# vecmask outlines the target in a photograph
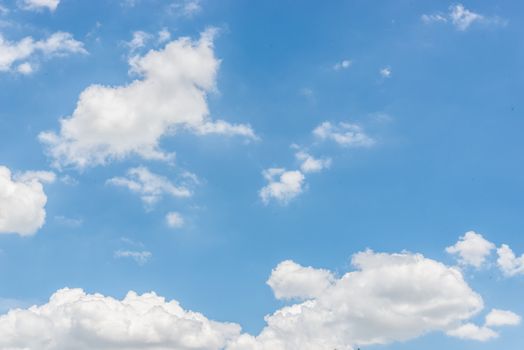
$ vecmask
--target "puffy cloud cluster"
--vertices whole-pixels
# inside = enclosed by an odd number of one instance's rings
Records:
[[[81,54],[87,53],[82,42],[76,41],[70,33],[62,32],[56,32],[47,38],[42,40],[35,40],[31,37],[26,37],[17,42],[12,42],[6,39],[0,34],[0,72],[15,71],[25,74],[28,74],[34,71],[34,66],[40,56],[47,58],[59,56],[63,56],[76,53]]]
[[[459,256],[460,263],[467,265],[471,265],[479,269],[483,265],[493,249],[495,249],[495,245],[491,242],[487,241],[482,235],[472,231],[468,231],[463,235],[455,245],[446,248],[446,251],[451,254],[455,254]]]
[[[5,233],[15,233],[25,237],[33,234],[44,225],[46,215],[45,208],[47,197],[43,188],[43,183],[49,183],[55,181],[55,176],[52,172],[38,171],[30,171],[12,176],[10,169],[4,166],[0,166],[0,234]]]
[[[446,331],[456,327],[476,314],[483,308],[483,299],[468,286],[459,270],[416,254],[405,253],[397,254],[387,254],[364,251],[353,256],[352,263],[357,269],[338,278],[326,271],[302,267],[292,262],[284,262],[275,269],[268,283],[275,287],[275,294],[302,298],[306,296],[295,287],[303,286],[311,298],[303,302],[285,307],[266,317],[267,325],[258,336],[243,335],[227,348],[233,350],[284,350],[352,349],[357,346],[387,343],[411,339],[431,331]],[[314,280],[322,287],[313,289]]]
[[[342,146],[353,147],[368,147],[375,144],[375,140],[366,134],[363,130],[361,126],[352,123],[342,122],[337,125],[334,125],[328,121],[322,123],[314,129],[313,134],[321,140],[331,140]]]
[[[186,37],[171,41],[162,50],[151,50],[143,56],[135,56],[130,59],[131,70],[140,77],[126,86],[113,86],[91,85],[82,92],[72,115],[60,120],[60,132],[43,132],[39,135],[40,139],[47,147],[48,154],[53,158],[55,166],[72,166],[78,168],[103,164],[113,159],[119,159],[135,154],[147,159],[171,160],[172,154],[167,154],[158,147],[161,137],[174,134],[182,129],[199,134],[211,134],[242,135],[248,138],[257,138],[249,125],[239,124],[231,124],[220,120],[214,121],[210,119],[206,98],[208,93],[214,90],[219,61],[214,55],[213,44],[214,30],[208,30],[202,34],[197,42]]]
[[[98,294],[87,294],[79,289],[63,289],[56,292],[46,304],[25,309],[15,309],[0,317],[0,348],[12,350],[64,350],[68,349],[83,350],[119,350],[142,349],[166,350],[170,349],[187,350],[216,350],[223,349],[228,340],[235,338],[240,334],[240,327],[236,324],[211,321],[199,313],[184,310],[177,301],[168,301],[152,292],[140,295],[130,291],[125,298],[120,300]]]
[[[177,186],[170,181],[166,177],[152,173],[145,167],[137,167],[127,170],[128,177],[115,177],[107,180],[107,184],[125,187],[134,192],[140,195],[141,199],[146,205],[151,206],[157,202],[164,195],[169,195],[175,197],[187,197],[191,196],[191,192],[188,188],[181,186]]]
[[[30,10],[34,10],[38,11],[43,9],[47,9],[52,12],[54,12],[58,6],[60,2],[60,0],[22,0],[21,4],[24,9]]]
[[[258,335],[242,334],[238,324],[211,321],[202,314],[182,309],[176,301],[166,301],[152,292],[141,295],[131,292],[122,300],[95,294],[88,294],[78,289],[63,289],[54,294],[46,305],[14,310],[0,317],[0,348],[14,350],[49,350],[82,349],[115,350],[144,349],[165,350],[169,349],[228,350],[352,350],[359,346],[405,341],[431,332],[440,331],[455,337],[485,341],[499,335],[491,328],[519,324],[522,319],[513,312],[495,309],[486,315],[485,323],[481,328],[468,321],[483,309],[483,299],[469,287],[459,270],[418,254],[404,252],[397,254],[376,253],[369,250],[353,255],[352,262],[355,269],[339,277],[328,270],[302,266],[290,260],[280,263],[272,272],[267,282],[278,299],[295,299],[296,303],[282,308],[265,318],[267,325]]]

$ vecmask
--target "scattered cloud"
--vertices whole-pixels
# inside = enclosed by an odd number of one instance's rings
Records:
[[[482,235],[472,231],[467,231],[459,240],[455,245],[446,248],[446,252],[459,256],[459,262],[464,265],[470,265],[479,268],[485,263],[486,259],[491,253],[491,251],[495,249],[495,245],[491,242],[487,241]]]
[[[496,25],[506,25],[507,21],[496,16],[488,17],[467,9],[461,4],[454,4],[449,7],[448,13],[441,13],[441,12],[430,14],[423,14],[421,17],[422,21],[427,24],[436,23],[451,23],[457,30],[462,31],[466,30],[475,23],[491,24]]]
[[[158,32],[158,42],[160,43],[164,43],[170,40],[171,40],[171,33],[165,28],[164,28]]]
[[[335,64],[333,67],[334,70],[342,70],[350,68],[351,64],[352,66],[352,61],[350,60],[345,59]]]
[[[305,300],[321,296],[325,290],[332,286],[335,281],[335,277],[330,271],[322,269],[316,269],[312,267],[304,267],[290,260],[286,260],[278,264],[276,268],[272,270],[271,275],[267,282],[277,299],[296,299]]]
[[[331,166],[331,158],[323,158],[319,159],[314,157],[305,151],[299,150],[294,156],[301,162],[300,166],[300,170],[304,173],[318,172],[328,168]]]
[[[29,74],[33,72],[35,65],[40,60],[60,56],[66,56],[70,54],[86,54],[83,43],[75,40],[70,33],[62,32],[56,32],[47,38],[42,40],[35,40],[31,37],[26,37],[17,42],[12,42],[5,39],[0,32],[0,72],[6,72],[13,71],[25,74]]]
[[[474,340],[484,342],[498,337],[498,333],[488,327],[480,327],[472,323],[467,323],[462,325],[455,329],[448,331],[447,335],[458,338],[465,339]]]
[[[174,229],[181,228],[184,224],[185,222],[183,217],[180,213],[176,212],[170,212],[166,214],[166,221],[168,226]]]
[[[169,5],[169,11],[173,14],[179,16],[188,17],[192,17],[202,11],[201,0],[177,0]]]
[[[519,257],[517,257],[511,248],[507,244],[502,244],[497,250],[498,257],[497,264],[501,271],[507,276],[511,276],[520,275],[524,274],[524,253]]]
[[[521,320],[520,316],[510,311],[494,309],[486,316],[485,322],[486,326],[491,326],[495,327],[502,326],[515,326],[520,324]]]
[[[390,78],[392,73],[391,68],[389,67],[385,67],[381,69],[380,68],[379,74],[384,78]]]
[[[129,49],[131,53],[133,53],[139,49],[145,47],[147,43],[151,38],[152,40],[152,35],[143,31],[135,31],[134,33],[133,31],[132,39],[128,42],[126,42],[126,45]]]
[[[50,183],[55,180],[55,176],[52,172],[38,171],[29,171],[12,176],[10,169],[4,166],[0,166],[0,234],[5,233],[13,233],[23,236],[29,236],[35,234],[44,224],[46,215],[45,206],[47,201],[47,197],[43,188],[43,183]]]
[[[162,50],[152,50],[143,56],[135,56],[130,59],[131,69],[141,77],[125,86],[113,86],[91,85],[81,93],[76,108],[71,116],[60,120],[60,130],[58,134],[50,131],[40,133],[39,138],[46,146],[55,167],[72,166],[80,169],[90,166],[106,164],[110,160],[121,159],[132,154],[138,155],[145,159],[171,160],[174,154],[167,154],[159,148],[160,137],[174,134],[182,129],[202,135],[212,133],[228,135],[239,135],[252,139],[257,138],[250,126],[242,124],[231,124],[220,120],[214,121],[210,119],[206,97],[208,92],[214,91],[219,61],[215,56],[213,50],[213,39],[215,30],[206,30],[197,42],[185,37],[169,42]]]
[[[266,205],[273,199],[282,204],[286,204],[291,200],[303,192],[303,189],[305,177],[299,170],[287,171],[283,168],[271,168],[264,170],[263,175],[266,180],[269,183],[259,191],[259,196]]]
[[[22,8],[26,10],[39,11],[46,9],[52,12],[54,12],[58,6],[60,2],[60,0],[22,0],[20,3]]]
[[[165,195],[169,195],[173,197],[187,197],[191,196],[191,192],[188,188],[174,185],[170,180],[163,176],[150,172],[148,168],[144,167],[135,167],[137,168],[132,168],[127,171],[127,177],[115,177],[110,179],[105,183],[112,185],[125,187],[139,195],[144,203],[148,206],[152,206]]]
[[[152,253],[148,251],[138,251],[122,250],[118,250],[114,252],[114,257],[117,258],[130,258],[134,260],[138,265],[143,265],[148,262],[148,260],[152,257]]]
[[[375,140],[366,134],[361,126],[351,123],[342,122],[337,125],[334,125],[328,121],[322,123],[314,129],[313,133],[319,140],[331,140],[342,146],[351,147],[369,147],[375,145]]]
[[[55,216],[55,221],[61,225],[73,228],[77,228],[83,225],[83,220],[78,218],[71,218],[60,215],[59,216]]]
[[[152,292],[139,295],[130,291],[125,298],[120,300],[98,294],[86,294],[82,289],[66,289],[54,293],[47,304],[26,309],[13,310],[8,314],[0,316],[0,349],[37,349],[41,350],[80,349],[114,350],[137,349],[219,350],[224,348],[228,341],[238,336],[241,327],[236,324],[211,321],[200,313],[184,310],[177,301],[168,301]]]

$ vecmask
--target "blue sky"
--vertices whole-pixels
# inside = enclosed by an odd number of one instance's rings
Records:
[[[524,342],[519,315],[523,315],[524,265],[522,151],[523,26],[524,4],[517,2],[369,1],[190,1],[130,0],[92,1],[60,0],[0,0],[0,313],[0,347],[12,349],[289,349],[371,348],[376,349],[481,349],[516,348]],[[178,319],[160,325],[137,309],[129,315],[110,306],[123,305],[129,290],[141,295],[151,291],[203,316],[203,326],[214,320],[230,328],[214,328],[216,339],[190,332],[169,339],[169,329],[186,332]],[[119,318],[130,324],[149,318],[160,339],[152,340],[115,326],[114,341],[87,325],[82,329],[88,340],[75,338],[74,328],[59,329],[57,317],[82,322]],[[41,323],[53,341],[42,340],[31,324],[14,327],[14,318],[37,317],[27,307],[39,304],[50,323]],[[100,314],[75,312],[96,293],[102,294]],[[64,314],[48,299],[54,294],[74,310]],[[301,310],[296,319],[283,315],[290,305]],[[202,344],[180,341],[183,335],[200,337]],[[174,313],[162,302],[158,302],[168,317]]]

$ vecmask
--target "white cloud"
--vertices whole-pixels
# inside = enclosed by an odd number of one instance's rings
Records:
[[[285,307],[266,317],[267,325],[258,336],[243,335],[229,346],[228,350],[282,350],[293,349],[310,350],[353,349],[353,347],[377,344],[383,344],[411,339],[432,331],[448,331],[479,312],[483,307],[483,299],[468,286],[459,270],[447,266],[418,254],[405,253],[397,254],[383,254],[366,251],[353,256],[352,263],[357,269],[338,278],[316,297],[301,303]],[[292,273],[287,275],[292,281],[297,278]],[[314,275],[319,271],[311,268],[310,273]],[[299,271],[307,275],[306,270]],[[309,286],[309,282],[303,283]],[[285,284],[285,273],[283,279]]]
[[[511,248],[507,244],[502,244],[500,248],[497,249],[498,258],[497,261],[498,266],[501,270],[506,276],[512,276],[522,274],[524,274],[524,254],[519,257],[517,257]]]
[[[202,33],[200,40],[193,41],[186,37],[172,41],[160,50],[151,50],[146,55],[133,57],[130,61],[132,71],[142,77],[125,86],[112,86],[92,85],[82,92],[72,115],[60,120],[60,133],[44,132],[39,135],[40,139],[47,147],[48,153],[54,160],[54,166],[73,166],[79,168],[104,164],[113,159],[119,159],[135,154],[147,159],[169,160],[173,156],[162,151],[159,147],[160,137],[172,135],[183,129],[199,134],[219,133],[229,135],[238,134],[250,138],[256,138],[252,129],[246,125],[233,125],[221,120],[211,121],[206,99],[207,93],[214,90],[219,61],[214,55],[213,46],[214,29]]]
[[[315,158],[308,153],[304,151],[298,151],[295,155],[297,159],[301,162],[300,168],[303,173],[307,173],[318,172],[327,168],[331,167],[331,159],[328,158],[320,159]]]
[[[176,212],[168,212],[166,216],[166,221],[169,227],[176,229],[177,228],[181,228],[184,224],[184,219],[180,213]]]
[[[140,295],[130,291],[122,301],[99,294],[87,294],[79,289],[63,289],[56,292],[46,304],[23,310],[12,310],[8,314],[0,316],[0,349],[51,350],[63,350],[67,349],[84,350],[118,350],[145,349],[166,350],[170,349],[185,350],[216,350],[223,349],[229,339],[237,337],[241,328],[236,324],[211,321],[199,313],[183,310],[177,301],[168,301],[152,292]]]
[[[497,332],[486,326],[480,327],[472,323],[468,323],[462,325],[455,329],[448,331],[447,335],[458,338],[465,339],[480,341],[485,341],[493,339],[499,336]]]
[[[493,309],[486,317],[485,326],[492,326],[496,327],[501,326],[514,326],[519,325],[521,321],[521,317],[513,312],[505,310]]]
[[[12,177],[11,171],[5,166],[0,166],[0,234],[5,233],[14,233],[24,236],[29,236],[34,234],[44,224],[46,215],[45,208],[47,197],[43,188],[43,183],[48,182],[54,182],[55,176],[52,172],[36,171],[30,171],[18,174]]]
[[[483,265],[493,249],[495,249],[495,245],[491,242],[487,241],[482,235],[472,231],[467,231],[459,240],[455,245],[446,248],[446,252],[460,256],[459,257],[459,263],[466,265],[470,265],[479,268]]]
[[[133,34],[132,39],[128,42],[126,44],[129,48],[131,52],[132,53],[137,50],[145,46],[152,36],[149,34],[143,31],[134,31]]]
[[[171,38],[171,33],[165,28],[164,28],[158,32],[158,42],[160,43],[164,43],[170,40]]]
[[[392,72],[390,67],[384,67],[379,71],[381,76],[385,78],[387,78],[391,77]]]
[[[337,125],[334,125],[327,121],[322,123],[314,129],[313,134],[318,138],[322,140],[330,140],[334,141],[340,145],[350,147],[369,147],[375,144],[375,140],[366,134],[359,125],[350,123],[342,122]]]
[[[423,14],[421,17],[422,21],[427,24],[436,23],[451,23],[457,30],[464,31],[466,30],[475,23],[479,23],[497,25],[506,25],[507,21],[498,17],[487,17],[485,16],[467,9],[461,4],[456,4],[449,7],[449,12],[444,14],[444,13]]]
[[[23,9],[30,10],[34,10],[38,11],[43,9],[47,9],[52,12],[55,11],[58,6],[60,2],[60,0],[23,0],[21,4]]]
[[[303,192],[303,188],[305,177],[299,170],[291,171],[287,171],[282,168],[271,168],[264,170],[263,175],[268,182],[268,184],[259,191],[259,195],[264,203],[267,204],[273,199],[283,204],[287,204],[291,200]]]
[[[125,187],[135,193],[139,194],[142,200],[146,205],[150,206],[156,203],[164,195],[169,195],[173,197],[187,197],[191,196],[191,191],[187,188],[181,186],[177,186],[170,181],[165,177],[152,173],[145,167],[130,168],[127,173],[128,177],[115,177],[107,180],[107,184]]]
[[[339,70],[346,69],[350,67],[353,61],[345,59],[340,62],[336,63],[333,67],[334,70]]]
[[[312,267],[304,267],[290,260],[286,260],[278,264],[276,268],[272,270],[271,275],[267,282],[277,299],[308,299],[318,297],[335,282],[335,278],[330,271],[323,269],[316,269]]]
[[[17,42],[12,42],[5,39],[0,32],[0,72],[12,71],[16,64],[15,70],[24,74],[28,74],[33,71],[33,67],[27,60],[38,61],[41,57],[48,58],[59,56],[64,56],[75,53],[78,54],[86,54],[87,52],[84,48],[83,43],[75,40],[70,33],[62,32],[57,32],[43,40],[39,40],[35,41],[32,37],[26,37]]]
[[[191,17],[202,11],[201,0],[177,0],[172,3],[169,7],[170,12],[176,15],[187,17]]]
[[[114,252],[114,257],[117,258],[129,258],[133,259],[136,263],[140,265],[144,265],[151,258],[152,254],[151,252],[147,251],[138,251],[122,250],[118,250]]]
[[[83,225],[83,220],[78,218],[72,218],[66,217],[62,215],[59,215],[54,217],[55,221],[61,225],[73,228],[77,228]]]

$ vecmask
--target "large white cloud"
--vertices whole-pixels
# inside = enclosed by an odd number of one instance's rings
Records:
[[[491,242],[485,239],[482,235],[472,231],[467,231],[459,240],[455,245],[446,248],[446,251],[451,254],[455,254],[459,256],[460,263],[466,265],[471,265],[479,269],[483,265],[493,249],[495,249],[495,245]]]
[[[399,254],[382,254],[366,251],[355,255],[351,261],[357,269],[344,275],[331,284],[318,296],[299,304],[284,307],[266,318],[267,325],[257,337],[244,334],[228,348],[232,350],[290,350],[349,349],[361,345],[382,344],[410,339],[432,331],[445,331],[455,328],[481,310],[484,306],[481,297],[468,286],[459,270],[416,254],[405,253]],[[298,273],[303,274],[304,269],[297,269]],[[289,274],[291,281],[297,278]],[[318,273],[312,269],[311,274]]]
[[[82,43],[74,39],[70,33],[62,32],[57,32],[42,40],[35,40],[31,37],[26,37],[17,42],[13,42],[5,39],[0,32],[0,72],[15,71],[25,74],[31,73],[34,69],[34,65],[37,64],[40,57],[47,58],[77,53],[83,54],[87,53]]]
[[[71,166],[79,168],[107,163],[110,159],[119,159],[134,153],[146,159],[169,159],[173,156],[160,150],[159,143],[162,136],[171,135],[183,129],[199,134],[215,133],[232,135],[236,134],[255,139],[254,131],[247,125],[241,124],[234,125],[220,120],[214,121],[210,119],[206,97],[209,92],[215,90],[216,76],[220,61],[214,55],[213,44],[214,30],[208,30],[202,34],[197,42],[186,37],[171,41],[162,50],[152,50],[143,56],[134,56],[130,61],[132,73],[140,75],[138,79],[125,86],[113,86],[91,85],[82,92],[72,115],[60,120],[60,132],[42,132],[39,139],[47,146],[48,153],[54,160],[54,166]]]
[[[218,350],[223,348],[228,340],[237,337],[241,328],[237,324],[214,322],[199,313],[184,310],[177,301],[167,301],[153,293],[139,295],[131,291],[122,301],[98,294],[87,294],[79,289],[62,289],[55,293],[46,304],[25,309],[12,310],[7,314],[0,317],[0,348],[7,350],[126,350],[137,349],[160,350]]]
[[[43,188],[43,183],[48,182],[54,182],[55,176],[52,172],[38,171],[30,171],[12,176],[10,169],[4,166],[0,166],[0,234],[5,233],[15,233],[25,237],[34,234],[37,230],[43,226],[46,217],[45,206],[47,198]]]

